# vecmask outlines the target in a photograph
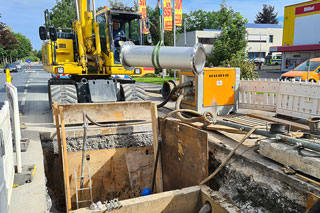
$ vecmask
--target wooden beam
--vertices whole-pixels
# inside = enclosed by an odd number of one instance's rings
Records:
[[[154,157],[154,167],[155,165],[156,159],[156,155],[158,148],[158,137],[159,133],[158,122],[158,113],[157,104],[153,103],[152,103],[150,108],[151,110],[152,127],[153,135],[153,139]],[[158,193],[163,192],[163,185],[162,172],[161,153],[159,156],[157,169],[156,174],[156,181],[155,179],[156,187],[156,192]]]
[[[248,114],[247,116],[264,120],[271,122],[278,123],[287,124],[285,125],[291,126],[291,130],[295,131],[300,130],[309,130],[309,126],[305,125],[290,121],[273,117],[264,115],[262,115],[255,113],[251,113],[253,114]]]
[[[128,122],[133,121],[142,121],[151,122],[151,118],[150,109],[151,102],[147,101],[143,102],[127,102],[105,103],[86,103],[68,104],[58,105],[63,107],[64,111],[64,119],[65,125],[83,124],[83,112],[85,112],[90,118],[96,122],[115,122],[124,121]]]
[[[62,159],[64,178],[65,195],[66,203],[66,211],[69,212],[72,208],[71,204],[70,189],[69,177],[68,162],[68,157],[67,148],[66,137],[65,126],[64,115],[64,111],[63,113],[64,108],[63,106],[59,106],[59,110],[61,125],[62,146]]]
[[[57,102],[54,102],[53,107],[54,118],[56,126],[56,132],[58,147],[59,153],[59,157],[61,164],[62,162],[62,150],[61,141],[60,130],[59,113],[57,105]]]

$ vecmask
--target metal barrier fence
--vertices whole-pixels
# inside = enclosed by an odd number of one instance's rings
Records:
[[[305,119],[307,119],[320,116],[320,84],[311,82],[291,82],[287,81],[285,82],[281,82],[278,97],[279,95],[277,106],[276,113],[279,114]]]
[[[10,113],[9,104],[6,100],[4,104],[0,110],[0,213],[7,213],[8,209],[10,203],[14,178],[14,164],[13,151],[12,138],[10,118]]]
[[[242,108],[259,110],[272,111],[276,111],[276,106],[278,97],[277,92],[278,94],[280,82],[273,79],[257,79],[255,80],[241,80],[240,84],[239,107]]]
[[[255,80],[242,80],[240,83],[240,91],[239,108],[262,110],[275,112],[279,114],[305,119],[320,116],[320,84],[312,82],[284,81],[282,81],[271,79],[259,79]]]

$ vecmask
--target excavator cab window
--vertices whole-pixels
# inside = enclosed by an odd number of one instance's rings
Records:
[[[140,45],[141,43],[141,31],[139,22],[141,18],[141,13],[122,11],[111,11],[111,19],[113,23],[112,33],[114,44],[111,44],[115,46],[114,55],[115,63],[120,63],[119,57],[121,48],[121,45],[126,41],[131,41],[135,43],[136,45]],[[115,23],[119,24],[117,25],[115,29]]]
[[[97,21],[99,24],[99,29],[100,41],[101,49],[104,53],[108,55],[107,45],[106,44],[107,40],[106,31],[107,26],[105,14],[103,14],[98,16],[97,17]]]
[[[141,45],[141,32],[140,25],[141,15],[140,13],[124,11],[110,11],[110,13],[104,13],[97,16],[97,21],[99,24],[99,32],[100,36],[101,50],[108,55],[108,51],[113,52],[114,54],[114,63],[119,64],[120,62],[119,56],[120,56],[121,45],[126,41],[131,41],[137,45]],[[110,46],[110,50],[107,49],[107,47]],[[107,42],[109,43],[107,46]]]

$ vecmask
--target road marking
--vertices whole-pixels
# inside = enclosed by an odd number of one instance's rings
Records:
[[[25,95],[22,99],[21,104],[21,106],[24,106],[26,101],[26,97]]]

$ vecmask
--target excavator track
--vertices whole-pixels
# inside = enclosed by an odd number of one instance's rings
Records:
[[[50,81],[48,85],[49,93],[49,102],[51,107],[52,103],[57,102],[57,104],[73,104],[78,103],[77,89],[75,84],[51,84]]]
[[[143,101],[147,100],[147,96],[145,90],[141,87],[134,84],[121,84],[121,89],[122,97],[123,101]]]

